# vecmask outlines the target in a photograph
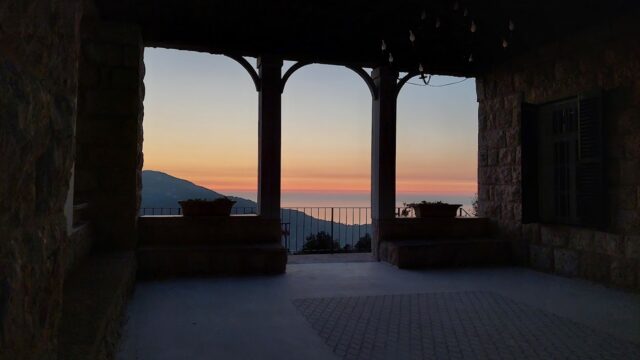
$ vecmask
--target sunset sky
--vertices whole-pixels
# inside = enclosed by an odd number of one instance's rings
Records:
[[[224,56],[173,50],[146,48],[145,53],[146,75],[144,80],[146,89],[144,124],[144,169],[162,171],[223,193],[255,199],[257,186],[258,97],[249,75],[239,64]],[[339,66],[311,65],[298,70],[288,81],[282,99],[282,172],[283,206],[319,205],[323,202],[368,206],[370,183],[371,123],[371,96],[364,82],[352,71]],[[405,85],[398,99],[397,196],[399,202],[426,199],[442,199],[452,201],[469,198],[476,192],[477,108],[474,79],[469,79],[461,83],[444,87],[430,87]],[[432,84],[448,84],[462,79],[447,77],[433,77]],[[285,62],[283,72],[291,63]],[[420,83],[415,77],[411,82]]]

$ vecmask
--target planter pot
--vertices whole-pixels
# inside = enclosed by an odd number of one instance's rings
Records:
[[[236,201],[225,199],[218,199],[211,201],[180,201],[179,203],[182,209],[183,216],[229,216],[232,208]]]
[[[417,218],[453,218],[457,216],[457,210],[463,205],[459,204],[420,204],[413,207],[414,211]]]

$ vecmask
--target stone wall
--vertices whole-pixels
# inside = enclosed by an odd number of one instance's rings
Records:
[[[478,78],[477,89],[479,104],[479,198],[481,215],[491,217],[494,231],[500,236],[511,238],[522,263],[528,263],[535,268],[563,275],[580,277],[620,287],[640,289],[640,43],[637,38],[637,25],[632,17],[628,19],[615,19],[521,55]],[[576,227],[535,224],[522,225],[521,108],[522,102],[541,104],[575,96],[596,89],[604,90],[604,117],[607,136],[607,199],[610,217],[608,228],[604,231]]]
[[[9,0],[0,3],[0,359],[47,359],[55,356],[56,330],[60,315],[63,278],[61,253],[67,238],[66,221],[63,210],[68,191],[73,159],[73,125],[75,121],[79,39],[78,35],[82,9],[80,0],[61,0],[41,1]]]
[[[139,28],[133,25],[101,22],[97,19],[84,19],[83,24],[83,34],[80,67],[77,132],[76,195],[77,201],[90,203],[90,214],[96,235],[95,244],[98,249],[115,250],[133,249],[135,245],[137,213],[140,201],[142,158],[142,122],[144,89],[142,81],[144,75],[143,54],[144,48]]]

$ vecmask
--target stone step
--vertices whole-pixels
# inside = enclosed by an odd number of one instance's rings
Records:
[[[137,253],[138,261],[138,279],[150,279],[186,276],[241,275],[276,274],[285,273],[287,259],[287,251],[279,244],[254,244],[256,245],[196,246],[187,247],[183,246],[148,246],[139,248]]]
[[[59,347],[58,358],[67,360],[84,359],[109,359],[114,358],[126,303],[132,290],[135,279],[135,257],[132,252],[124,253],[96,254],[87,257],[74,267],[65,280],[63,292],[62,316],[60,322],[58,337],[58,343]]]
[[[380,255],[381,259],[402,268],[447,267],[474,266],[479,265],[507,265],[512,263],[511,248],[511,243],[507,241],[488,238],[468,238],[464,239],[442,239],[389,241],[380,243]]]

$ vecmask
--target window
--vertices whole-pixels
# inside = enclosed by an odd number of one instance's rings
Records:
[[[575,225],[591,227],[602,227],[606,224],[604,167],[603,160],[604,144],[601,97],[597,94],[592,94],[537,106],[526,104],[523,108],[523,155],[523,223],[536,222]]]

